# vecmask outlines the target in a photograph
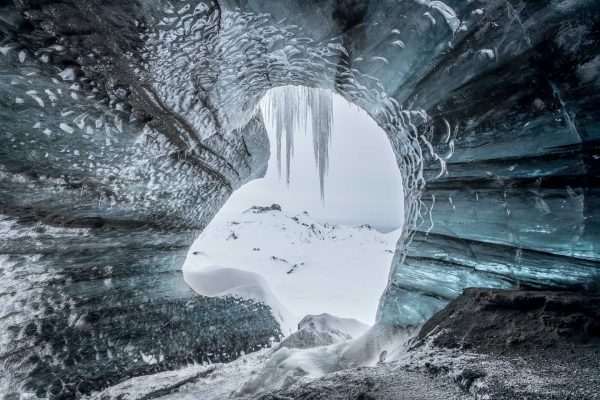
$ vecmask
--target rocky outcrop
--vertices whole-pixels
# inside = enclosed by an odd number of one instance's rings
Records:
[[[514,355],[547,359],[574,358],[581,360],[591,356],[600,359],[600,295],[588,295],[574,292],[516,291],[469,288],[425,323],[419,333],[418,339],[422,341],[430,339],[434,346],[445,348],[453,348],[487,354],[500,355]]]
[[[257,213],[265,213],[271,211],[282,211],[282,209],[280,205],[276,204],[272,204],[271,206],[254,206],[247,210],[248,212]]]

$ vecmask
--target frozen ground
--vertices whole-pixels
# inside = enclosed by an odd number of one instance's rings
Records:
[[[183,268],[184,276],[189,285],[200,293],[213,295],[236,294],[256,299],[264,295],[266,303],[273,306],[287,321],[286,326],[295,326],[304,315],[327,313],[342,317],[351,317],[368,324],[373,324],[380,295],[384,292],[399,230],[384,234],[368,226],[351,227],[321,224],[305,213],[289,213],[276,207],[256,207],[234,217],[219,214],[204,231],[191,248]],[[258,275],[235,273],[235,270],[251,272]],[[227,275],[226,281],[235,283],[228,286],[222,284]],[[217,285],[211,289],[209,281]]]
[[[551,359],[545,361],[478,354],[459,349],[441,349],[426,345],[415,348],[408,348],[405,343],[397,343],[396,352],[383,361],[364,366],[352,366],[321,374],[301,374],[317,364],[308,362],[311,355],[331,352],[337,345],[297,351],[296,359],[289,357],[290,350],[284,348],[273,354],[273,350],[267,349],[242,357],[232,363],[188,368],[183,370],[135,378],[96,394],[91,398],[106,400],[124,400],[160,398],[164,400],[221,400],[230,398],[271,400],[292,399],[326,399],[330,400],[363,399],[394,400],[486,399],[600,399],[597,357],[583,362]],[[281,358],[295,363],[295,370],[286,366],[288,370],[298,372],[293,378],[284,381],[278,380],[280,387],[275,388],[265,381],[259,391],[248,391],[248,383],[252,384],[269,372],[272,379],[278,376],[271,368],[274,362],[281,364]],[[337,347],[346,349],[354,346],[350,342]],[[331,365],[337,359],[329,354],[328,359]],[[301,358],[305,365],[298,363]]]
[[[376,367],[385,357],[381,354],[399,354],[403,352],[408,338],[412,337],[412,332],[375,326],[358,338],[329,345],[304,349],[290,348],[286,347],[262,350],[242,357],[230,363],[188,367],[180,370],[133,378],[91,396],[94,399],[114,399],[125,400],[158,398],[173,399],[204,400],[232,398],[255,398],[271,391],[287,388],[321,378],[337,371],[359,367]],[[347,328],[356,332],[357,326],[349,321],[341,321],[332,316],[318,316],[316,327],[322,332],[330,332],[334,331],[349,334],[339,330]]]
[[[174,371],[169,371],[157,374],[136,377],[109,388],[99,393],[95,393],[89,398],[96,400],[104,399],[134,400],[146,398],[158,398],[162,396],[169,399],[189,399],[218,400],[227,398],[258,370],[266,361],[272,352],[270,348],[240,357],[232,363],[207,365],[203,366],[198,365]]]
[[[422,329],[393,327],[376,324],[363,334],[351,339],[350,330],[355,335],[365,328],[355,323],[325,314],[303,318],[299,329],[275,347],[244,356],[230,363],[205,366],[193,366],[177,371],[135,378],[95,395],[98,400],[162,399],[210,400],[234,398],[270,400],[293,399],[338,399],[419,400],[462,399],[575,399],[600,400],[600,348],[593,318],[597,309],[597,298],[568,292],[508,291],[489,289],[469,289],[424,325]],[[585,317],[592,318],[591,323],[579,324]],[[562,329],[557,335],[556,325]]]

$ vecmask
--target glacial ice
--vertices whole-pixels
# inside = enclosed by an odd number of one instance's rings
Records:
[[[275,127],[277,144],[277,157],[278,169],[281,174],[281,160],[282,138],[285,137],[286,149],[285,155],[286,163],[286,180],[289,185],[290,177],[290,164],[293,154],[294,135],[311,132],[313,136],[313,142],[315,162],[319,173],[319,180],[322,200],[324,198],[325,178],[329,161],[329,148],[333,121],[332,114],[332,94],[329,90],[296,86],[284,86],[269,90],[261,101],[260,106],[265,123]]]
[[[366,111],[387,134],[403,175],[406,220],[379,309],[380,324],[403,325],[421,323],[468,285],[600,291],[598,158],[600,133],[598,54],[599,2],[445,1],[324,1],[318,3],[294,0],[229,2],[187,1],[68,2],[4,2],[0,7],[0,233],[0,270],[0,319],[0,353],[6,373],[0,376],[0,388],[6,392],[34,392],[40,396],[73,397],[130,376],[167,369],[206,357],[228,359],[266,344],[280,332],[268,308],[252,302],[198,297],[184,285],[180,270],[189,246],[235,189],[263,173],[269,156],[262,115],[255,108],[268,89],[292,85],[335,91]],[[315,148],[320,170],[327,171],[327,120],[319,117]],[[164,361],[148,365],[141,355],[164,356]],[[187,332],[207,334],[192,344]]]

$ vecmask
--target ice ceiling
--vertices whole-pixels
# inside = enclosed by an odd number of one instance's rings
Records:
[[[265,131],[256,104],[270,87],[300,85],[332,90],[367,111],[388,135],[403,175],[406,221],[378,313],[379,323],[418,324],[467,286],[564,288],[592,292],[600,289],[598,190],[600,55],[598,51],[600,3],[591,0],[547,1],[312,0],[136,1],[32,1],[5,2],[0,8],[0,230],[0,328],[0,356],[5,373],[0,376],[0,388],[68,398],[128,377],[209,358],[225,360],[268,343],[277,332],[276,323],[262,304],[197,297],[183,283],[180,268],[190,244],[235,189],[263,173],[269,156]]]

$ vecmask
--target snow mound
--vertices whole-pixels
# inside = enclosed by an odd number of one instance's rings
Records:
[[[340,331],[354,338],[356,338],[367,332],[370,326],[352,318],[340,318],[327,313],[323,313],[319,315],[308,315],[301,320],[298,327],[300,329],[306,326],[312,326],[319,331],[328,331],[335,330]]]
[[[261,371],[255,374],[235,395],[240,396],[251,396],[270,390],[284,389],[301,381],[306,381],[319,378],[330,373],[356,367],[372,367],[388,359],[388,354],[392,354],[396,358],[407,349],[407,341],[415,335],[414,331],[392,326],[374,325],[363,335],[353,340],[336,344],[306,349],[290,349],[283,347],[276,351],[264,365]]]
[[[234,268],[212,265],[212,266],[197,268],[188,268],[184,270],[184,279],[189,286],[200,295],[211,297],[219,297],[230,296],[253,300],[264,303],[271,308],[274,316],[280,324],[284,335],[291,333],[294,329],[294,322],[297,318],[278,301],[270,289],[268,284],[263,277],[256,273]]]
[[[284,347],[291,348],[308,348],[328,345],[347,341],[359,336],[367,331],[369,326],[354,319],[346,318],[339,318],[326,313],[319,315],[310,315],[303,318],[298,325],[298,330],[283,340],[276,349]]]

